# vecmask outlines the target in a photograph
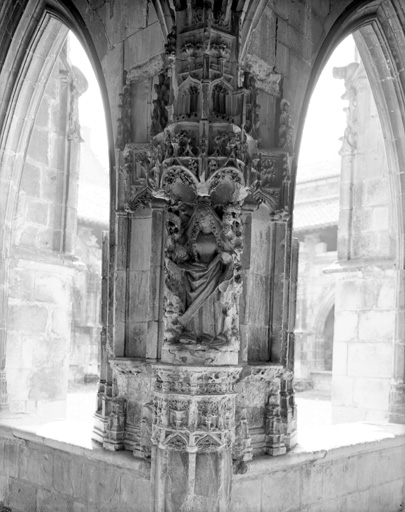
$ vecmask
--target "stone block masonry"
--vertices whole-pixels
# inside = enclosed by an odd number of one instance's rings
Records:
[[[153,509],[151,498],[150,466],[145,462],[136,460],[128,454],[121,454],[117,457],[105,452],[96,446],[92,450],[54,441],[30,434],[11,430],[3,427],[0,437],[0,511],[6,506],[13,512],[105,512],[113,510],[117,512],[146,512]]]
[[[340,425],[321,429],[300,438],[300,444],[283,458],[259,457],[248,463],[247,472],[234,476],[232,487],[232,500],[230,510],[234,512],[398,512],[403,509],[405,482],[405,426]],[[0,510],[6,506],[13,512],[147,512],[154,511],[150,462],[134,457],[126,452],[114,453],[106,452],[96,443],[92,445],[81,435],[81,446],[73,445],[72,425],[65,429],[60,423],[58,431],[47,431],[48,438],[24,430],[5,426],[0,427]],[[198,483],[204,486],[209,490],[209,481]],[[39,427],[38,433],[45,432],[44,427]]]
[[[299,438],[301,444],[281,459],[270,459],[259,458],[251,463],[250,471],[243,475],[236,476],[233,483],[231,512],[327,512],[398,512],[403,510],[405,482],[405,430],[403,426],[391,427],[382,427],[374,425],[352,425],[344,424],[317,430],[308,436]]]

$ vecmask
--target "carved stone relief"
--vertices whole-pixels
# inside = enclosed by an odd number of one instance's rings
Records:
[[[291,416],[295,414],[295,408],[292,384],[293,373],[286,370],[280,365],[258,365],[245,368],[237,385],[237,392],[236,409],[246,423],[242,424],[236,436],[236,445],[239,449],[234,452],[235,470],[239,469],[243,470],[244,465],[240,462],[250,460],[252,454],[257,455],[263,454],[280,455],[286,452],[290,445],[290,438],[289,423],[291,423]]]
[[[214,372],[213,369],[200,367],[184,367],[178,368],[156,364],[154,368],[156,380],[153,405],[154,409],[152,428],[152,443],[166,449],[197,453],[217,452],[225,447],[231,447],[234,440],[235,416],[235,394],[234,385],[240,371],[240,367],[217,367]]]
[[[142,373],[136,364],[128,365],[112,360],[117,397],[130,397],[125,403],[115,400],[107,430],[107,438],[138,456],[150,457],[154,448],[192,453],[219,453],[225,449],[232,451],[235,472],[244,472],[253,454],[284,453],[288,444],[287,416],[294,408],[284,383],[290,378],[282,367],[253,367],[235,387],[241,368],[237,366],[240,346],[239,315],[239,298],[243,291],[241,256],[244,248],[246,217],[263,202],[267,206],[270,222],[289,223],[290,171],[293,127],[286,99],[281,100],[279,75],[254,63],[238,62],[238,14],[231,12],[231,2],[224,8],[205,3],[201,8],[189,2],[182,12],[180,25],[168,35],[162,67],[149,82],[153,87],[149,142],[137,143],[133,142],[130,87],[132,74],[126,81],[121,96],[121,115],[118,128],[117,147],[120,151],[120,168],[125,198],[122,215],[129,214],[130,222],[136,222],[135,212],[142,208],[154,209],[163,203],[162,261],[161,300],[159,311],[160,363]],[[271,97],[268,101],[275,113],[274,118],[264,120],[270,127],[275,148],[259,148],[260,112],[259,91]],[[121,432],[122,414],[126,415],[125,433]]]
[[[132,142],[132,117],[131,94],[130,85],[126,83],[126,73],[124,73],[124,84],[122,92],[120,95],[120,104],[119,106],[121,114],[118,120],[117,134],[116,139],[116,145],[117,149],[124,150],[126,144]]]

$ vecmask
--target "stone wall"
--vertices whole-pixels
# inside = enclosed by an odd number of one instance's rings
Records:
[[[77,120],[77,96],[86,88],[86,82],[80,71],[71,67],[68,62],[65,48],[60,54],[50,77],[37,111],[24,162],[17,206],[13,222],[13,242],[10,249],[7,327],[7,375],[10,407],[12,411],[55,416],[63,416],[67,389],[67,382],[72,316],[72,290],[76,264],[72,256],[75,241],[77,221],[78,162],[79,135]]]
[[[305,388],[305,383],[315,384],[313,372],[320,372],[330,370],[325,364],[325,348],[324,329],[328,314],[334,306],[335,298],[335,277],[324,273],[325,268],[329,267],[336,259],[336,251],[328,251],[325,243],[320,242],[318,233],[305,236],[305,242],[300,244],[299,271],[297,297],[297,325],[295,333],[296,344],[295,357],[295,377]]]
[[[101,448],[92,450],[57,442],[48,441],[44,444],[38,436],[16,434],[3,429],[0,441],[0,510],[2,503],[14,512],[108,512],[112,510],[119,512],[144,512],[153,511],[150,474],[145,463],[125,455],[116,456],[103,452]]]
[[[382,419],[387,418],[390,384],[392,375],[396,318],[396,272],[394,267],[395,249],[395,224],[393,220],[392,198],[383,135],[378,113],[369,82],[362,64],[352,63],[345,67],[335,69],[335,77],[345,79],[346,92],[344,98],[348,100],[347,116],[348,120],[342,147],[341,202],[338,237],[338,263],[335,268],[336,284],[335,335],[332,387],[333,421],[342,421]]]
[[[311,451],[291,453],[282,459],[272,460],[259,459],[252,464],[251,472],[241,476],[236,476],[233,483],[231,512],[343,512],[400,512],[404,507],[405,465],[405,450],[404,437],[396,438],[388,433],[384,435],[376,429],[367,430],[363,426],[354,435],[355,429],[349,430],[343,426],[333,426],[329,433],[330,437],[326,439],[319,430],[321,443],[312,442]],[[345,445],[350,438],[354,445]]]
[[[304,448],[297,448],[282,458],[261,457],[250,463],[248,473],[234,476],[230,511],[235,512],[366,512],[398,512],[403,509],[405,477],[405,432],[403,427],[385,427],[360,426],[349,430],[344,426],[335,426],[329,430],[319,431],[317,435],[302,440]],[[152,494],[151,467],[147,462],[124,453],[112,454],[94,446],[75,446],[64,442],[48,439],[17,429],[2,427],[0,433],[0,504],[10,508],[12,512],[135,512],[148,512],[154,510]],[[209,490],[210,485],[208,480],[199,487]]]
[[[293,236],[298,238],[300,245],[297,291],[297,314],[295,334],[295,375],[296,389],[305,389],[312,386],[317,388],[321,387],[323,391],[330,391],[332,363],[331,359],[333,335],[329,337],[325,331],[329,313],[332,315],[332,325],[334,320],[335,286],[335,277],[324,272],[336,261],[337,231],[339,211],[340,168],[341,164],[340,157],[332,155],[329,159],[316,161],[298,166],[297,180],[294,205]]]
[[[75,250],[75,255],[81,263],[76,265],[73,286],[72,336],[69,360],[69,382],[74,383],[98,381],[99,370],[100,318],[101,292],[101,227],[79,219]]]

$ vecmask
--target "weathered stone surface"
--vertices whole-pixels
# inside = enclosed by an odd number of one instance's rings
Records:
[[[36,506],[37,488],[33,485],[26,482],[22,480],[13,478],[12,477],[9,479],[10,491],[7,505],[10,505],[11,509],[15,509],[17,511],[23,511]]]

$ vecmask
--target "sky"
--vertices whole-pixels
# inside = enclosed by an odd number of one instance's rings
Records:
[[[82,127],[82,138],[86,131],[85,127],[90,128],[91,137],[90,146],[105,166],[108,166],[108,147],[106,131],[106,124],[103,105],[99,86],[91,64],[84,49],[79,41],[73,33],[69,31],[69,56],[71,63],[80,69],[86,77],[89,85],[87,90],[79,99],[79,115],[80,123]]]
[[[349,36],[336,48],[324,68],[318,81],[311,99],[304,128],[298,164],[298,173],[300,164],[308,164],[327,160],[336,156],[341,148],[342,143],[339,139],[343,136],[346,124],[346,114],[343,109],[348,106],[348,101],[340,98],[345,93],[344,80],[333,78],[333,67],[345,66],[355,61],[355,44],[352,36]]]

